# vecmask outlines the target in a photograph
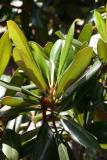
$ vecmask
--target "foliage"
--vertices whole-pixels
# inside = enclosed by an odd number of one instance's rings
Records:
[[[105,4],[105,0],[94,0],[44,0],[4,0],[0,1],[0,27],[3,31],[5,30],[6,22],[9,18],[13,20],[18,24],[20,25],[26,36],[29,40],[33,40],[37,42],[42,45],[44,45],[48,41],[55,41],[57,38],[54,33],[58,30],[62,30],[66,34],[66,30],[70,27],[71,22],[77,18],[79,18],[83,19],[87,22],[91,20],[92,20],[92,15],[91,11],[95,8],[96,8],[100,7],[101,12],[103,10],[104,12],[104,8],[102,8]],[[81,29],[81,25],[77,28]]]
[[[100,38],[97,47],[98,54],[95,54],[93,48],[89,46],[89,42],[92,36],[92,24],[86,24],[77,39],[74,38],[75,30],[75,25],[78,19],[72,23],[66,35],[59,31],[57,33],[58,39],[53,43],[49,43],[44,47],[33,41],[29,42],[22,31],[14,21],[10,20],[7,23],[8,31],[4,33],[0,40],[0,56],[1,74],[0,85],[7,89],[4,94],[0,99],[1,109],[0,115],[1,127],[0,131],[1,143],[1,149],[2,157],[11,160],[15,160],[27,158],[41,160],[75,160],[75,156],[73,150],[70,146],[74,141],[78,143],[82,149],[86,149],[90,151],[95,155],[100,149],[106,147],[107,130],[106,128],[107,122],[100,118],[105,109],[106,113],[106,66],[106,42],[106,28],[107,24],[103,20],[100,14],[96,10],[94,13],[95,22]],[[5,74],[6,81],[3,80],[2,75],[11,56],[12,56],[18,67],[10,79]],[[34,125],[33,129],[30,129],[30,124]],[[24,126],[25,122],[28,124]],[[100,108],[100,115],[99,113]]]

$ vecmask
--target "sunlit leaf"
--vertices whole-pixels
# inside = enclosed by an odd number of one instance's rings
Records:
[[[5,32],[1,38],[0,41],[0,77],[2,75],[9,61],[11,54],[12,50],[12,46],[11,42],[9,38],[8,32]]]
[[[89,67],[88,68],[80,78],[76,81],[69,87],[67,89],[64,93],[65,95],[69,95],[76,89],[81,85],[89,80],[101,67],[101,63],[102,64],[99,59],[96,59],[94,63]]]
[[[13,55],[16,62],[25,72],[34,83],[38,85],[38,86],[42,91],[46,91],[46,84],[43,78],[41,73],[40,72],[38,67],[33,58],[30,48],[26,39],[26,38],[23,33],[17,25],[16,23],[10,20],[10,21],[7,22],[8,29],[9,31],[9,35],[13,42],[17,48],[18,49],[14,49],[14,51]]]
[[[9,33],[9,36],[12,40],[16,47],[22,50],[25,54],[26,55],[30,57],[31,55],[30,48],[28,44],[27,40],[23,32],[22,31],[14,21],[10,20],[8,22],[7,20],[7,25]]]
[[[92,25],[90,24],[86,24],[83,28],[79,36],[78,40],[81,42],[89,42],[92,35],[92,30],[93,32],[92,27]]]
[[[45,54],[46,52],[47,57],[51,56],[50,55],[50,54],[53,44],[52,42],[47,42],[43,49],[44,49]]]
[[[54,71],[55,77],[56,78],[59,65],[60,56],[62,44],[62,40],[57,40],[54,44],[51,50],[50,55],[50,61],[54,63]],[[53,69],[53,68],[50,68],[50,73],[52,72],[51,69]]]
[[[106,25],[104,21],[104,20],[99,12],[95,11],[94,12],[95,23],[98,31],[101,36],[101,37],[105,42],[107,40],[106,31]]]
[[[29,106],[31,105],[34,104],[34,103],[30,102],[30,100],[29,101],[25,99],[23,99],[22,97],[11,97],[11,96],[7,96],[0,99],[0,103],[1,105],[7,105],[12,107],[26,107],[26,106]],[[36,102],[35,103],[36,103]]]
[[[60,38],[60,39],[65,40],[65,35],[59,30],[54,33]]]
[[[33,59],[33,56],[32,59],[28,56],[21,50],[16,48],[14,48],[13,55],[14,59],[18,65],[19,66],[23,69],[26,74],[34,83],[38,85],[38,86],[41,90],[46,91],[46,84],[44,80],[40,71],[39,70],[39,69]]]
[[[101,39],[99,39],[97,46],[98,55],[101,60],[105,63],[107,63],[107,43],[105,42]]]
[[[93,49],[91,47],[88,47],[84,48],[77,53],[74,58],[73,62],[71,64],[65,71],[62,75],[59,81],[59,84],[57,89],[57,93],[58,95],[67,87],[77,80],[77,77],[78,79],[80,75],[81,77],[81,73],[82,75],[85,70],[86,70],[90,63],[93,56],[94,56]]]
[[[62,48],[61,55],[60,56],[60,60],[58,72],[58,78],[60,75],[63,71],[63,66],[67,59],[67,57],[69,50],[71,47],[73,39],[75,27],[75,21],[74,21],[71,26],[66,37],[64,45]]]
[[[46,79],[47,79],[48,81],[49,77],[48,73],[49,75],[48,70],[48,66],[45,58],[45,54],[43,50],[38,44],[34,42],[30,42],[30,45],[32,49],[32,55],[35,61],[35,64],[36,62],[39,68],[40,68],[41,72]]]

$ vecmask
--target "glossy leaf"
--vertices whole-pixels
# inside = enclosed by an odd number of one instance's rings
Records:
[[[18,65],[19,66],[21,67],[29,78],[36,84],[37,84],[37,85],[42,91],[46,91],[46,84],[39,69],[33,59],[33,57],[31,58],[28,56],[23,52],[22,51],[22,50],[15,48],[14,47],[13,55],[14,59]]]
[[[69,119],[65,119],[65,118],[61,120],[63,126],[66,131],[70,134],[71,138],[75,140],[75,141],[79,143],[85,147],[91,149],[91,150],[95,150],[100,149],[99,145],[95,137],[92,135],[85,129],[75,122]]]
[[[107,142],[107,121],[100,121],[102,122],[98,121],[100,122],[95,122],[89,125],[88,128],[87,128],[89,132],[90,132],[98,138],[98,142],[102,144],[106,144]]]
[[[16,133],[14,131],[7,129],[7,131],[6,129],[2,139],[3,140],[2,145],[2,151],[6,157],[10,160],[18,160],[19,158],[19,153],[21,145],[21,143],[20,136]]]
[[[92,30],[93,32],[92,27],[92,25],[90,24],[86,24],[83,28],[79,36],[78,40],[81,42],[89,42],[92,35]]]
[[[62,143],[60,143],[58,147],[58,149],[60,160],[70,160],[69,157],[66,146]]]
[[[93,56],[94,56],[93,49],[91,47],[88,47],[84,48],[81,50],[76,54],[72,63],[65,71],[61,77],[59,81],[59,84],[57,89],[57,93],[58,95],[64,91],[62,90],[66,90],[64,89],[69,86],[76,81],[78,77],[79,78],[87,68],[89,65]]]
[[[30,42],[30,45],[32,49],[32,55],[35,61],[36,64],[37,62],[38,67],[39,67],[44,78],[46,78],[47,81],[49,79],[48,70],[48,66],[46,62],[45,55],[45,54],[41,46],[38,46],[40,45],[35,42]]]
[[[36,160],[34,159],[39,160],[59,160],[59,158],[56,144],[53,133],[52,132],[48,125],[45,123],[40,129],[38,133],[38,135],[34,145],[33,154],[33,159],[31,160]]]
[[[57,73],[59,65],[60,56],[62,44],[62,40],[57,40],[54,44],[51,50],[50,55],[50,61],[54,63],[54,72],[56,78],[57,74]],[[53,68],[51,67],[50,73],[51,73]]]
[[[101,39],[99,39],[97,46],[98,55],[101,60],[105,63],[107,63],[107,43],[105,42]]]
[[[99,12],[95,11],[94,12],[95,23],[98,31],[101,36],[101,37],[105,42],[107,40],[106,31],[106,26],[104,20]]]
[[[67,57],[69,50],[71,47],[73,39],[75,27],[75,21],[74,21],[71,26],[66,37],[64,45],[62,48],[61,54],[60,57],[59,67],[58,72],[58,80],[60,75],[63,71],[63,66],[67,60]]]
[[[11,41],[10,41],[8,32],[5,32],[1,38],[0,41],[0,77],[2,75],[9,61],[11,54],[12,50],[12,46]]]

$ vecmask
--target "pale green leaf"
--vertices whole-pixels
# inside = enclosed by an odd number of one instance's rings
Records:
[[[69,157],[66,146],[62,143],[60,143],[58,147],[59,156],[60,160],[69,160]]]
[[[21,145],[21,143],[20,136],[12,130],[8,129],[6,129],[2,138],[2,142],[3,140],[2,145],[2,151],[6,157],[10,160],[18,160],[19,158],[19,153]]]

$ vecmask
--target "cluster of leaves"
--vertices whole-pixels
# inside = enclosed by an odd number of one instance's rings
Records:
[[[1,142],[1,152],[4,157],[10,160],[16,160],[29,157],[30,159],[45,160],[64,160],[73,160],[75,158],[68,142],[71,142],[75,141],[85,148],[95,152],[106,144],[107,134],[107,122],[95,121],[99,118],[97,114],[97,118],[95,119],[95,114],[102,105],[104,106],[106,99],[106,84],[104,84],[106,76],[106,70],[105,72],[107,58],[106,53],[106,43],[107,21],[105,23],[100,14],[95,10],[94,15],[96,26],[101,37],[98,42],[98,54],[96,55],[92,47],[89,47],[89,42],[91,38],[93,30],[91,24],[86,24],[77,39],[74,38],[75,24],[78,20],[75,20],[70,27],[66,35],[59,31],[55,32],[59,39],[54,43],[48,42],[43,49],[38,43],[32,41],[28,42],[25,36],[16,23],[11,20],[7,22],[8,31],[4,33],[0,40],[0,77],[1,75],[0,85],[6,88],[4,95],[0,100],[1,108],[0,116],[1,126],[0,132]],[[11,56],[12,56],[15,62],[19,67],[8,82],[3,81],[2,76]],[[34,129],[27,130],[32,121],[34,125]],[[28,126],[23,127],[24,122],[29,122]],[[13,48],[10,40],[11,39],[13,43]],[[5,109],[8,105],[10,109]]]

